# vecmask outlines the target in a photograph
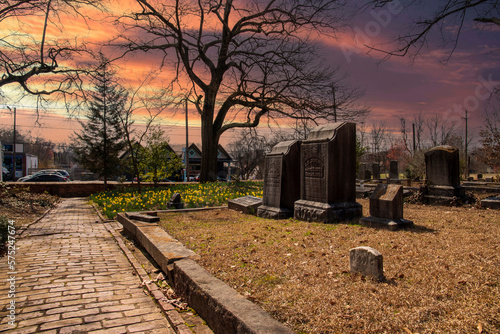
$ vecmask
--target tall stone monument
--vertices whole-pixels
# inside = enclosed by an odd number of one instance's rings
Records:
[[[392,160],[394,161],[390,161],[389,170],[389,178],[392,180],[399,180],[399,176],[398,161]]]
[[[301,193],[300,200],[296,201],[294,207],[294,215],[296,219],[319,222],[332,223],[360,218],[362,214],[362,206],[356,202],[356,156],[355,152],[356,140],[356,123],[338,122],[319,126],[310,133],[307,140],[303,141],[301,146],[300,167],[300,173]]]
[[[459,154],[459,150],[450,146],[438,146],[431,149],[425,153],[426,175],[426,189],[424,192],[424,197],[430,200],[437,199],[448,200],[456,197],[461,198],[465,196],[465,189],[460,184]]]
[[[293,216],[294,212],[294,202],[300,198],[300,168],[299,164],[300,158],[300,141],[287,141],[278,143],[270,153],[266,155],[265,164],[263,195],[263,205],[258,208],[257,215],[263,217],[277,219],[288,218]]]
[[[373,180],[379,181],[380,179],[380,165],[378,163],[374,163],[372,164]]]
[[[367,167],[365,163],[361,163],[359,164],[358,179],[361,180],[365,180],[366,169]]]

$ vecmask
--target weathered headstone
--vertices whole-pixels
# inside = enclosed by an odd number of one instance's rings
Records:
[[[392,230],[396,230],[402,227],[412,226],[414,222],[404,219],[403,218],[403,188],[401,185],[389,184],[379,184],[375,189],[373,193],[370,197],[370,217],[365,217],[360,219],[360,224],[371,227],[386,228]]]
[[[477,174],[477,178],[478,180],[482,180],[483,178],[483,174]]]
[[[399,178],[398,161],[393,161],[395,160],[391,161],[390,160],[389,173],[389,178],[392,180],[398,180]]]
[[[258,216],[275,219],[280,219],[292,217],[294,212],[294,202],[300,198],[300,167],[297,163],[300,159],[300,141],[286,141],[278,144],[274,147],[270,153],[266,155],[263,192],[263,202],[256,212]]]
[[[176,192],[171,197],[171,198],[167,204],[167,208],[170,209],[183,209],[184,207],[184,203],[182,203],[181,194]]]
[[[262,198],[257,197],[253,196],[243,196],[245,197],[235,198],[237,199],[228,200],[228,208],[232,210],[239,211],[240,211],[247,214],[256,214],[258,207],[262,205]]]
[[[380,165],[378,163],[374,163],[372,164],[373,180],[380,180]]]
[[[356,128],[355,123],[339,122],[320,126],[312,131],[307,140],[303,141],[301,147],[300,171],[301,193],[300,200],[296,201],[294,207],[294,215],[296,219],[321,222],[331,223],[360,218],[362,214],[362,206],[356,202],[356,157],[355,152]]]
[[[465,189],[460,184],[459,155],[459,150],[449,146],[439,146],[429,150],[425,153],[426,173],[426,182],[427,186],[424,192],[424,199],[431,202],[452,200],[455,198],[461,198],[465,196]]]
[[[365,176],[367,168],[366,164],[364,163],[360,163],[359,166],[358,175],[358,179],[363,180],[365,180]]]
[[[450,186],[456,186],[460,185],[459,158],[459,150],[449,146],[439,146],[431,149],[425,153],[426,175],[427,184],[431,185]]]
[[[372,176],[372,172],[368,169],[366,169],[364,175],[364,180],[371,180]]]
[[[365,246],[361,246],[356,248],[350,249],[350,271],[374,278],[375,280],[382,281],[385,279],[383,269],[383,258],[382,254],[378,251],[370,247]]]
[[[485,182],[493,182],[493,177],[486,177],[485,180]]]

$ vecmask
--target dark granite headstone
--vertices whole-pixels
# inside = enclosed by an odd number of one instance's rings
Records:
[[[478,180],[482,180],[483,178],[483,174],[477,174],[477,178]]]
[[[465,196],[465,189],[460,184],[459,155],[459,150],[450,146],[439,146],[429,150],[425,153],[426,173],[426,181],[427,187],[424,192],[424,198],[432,202],[455,200],[453,198],[461,198]]]
[[[366,164],[364,163],[360,163],[359,166],[358,175],[358,179],[363,180],[365,180],[365,176],[367,168]]]
[[[373,165],[372,163],[373,180],[380,180],[380,165],[378,163],[374,163]]]
[[[263,202],[256,212],[258,216],[275,219],[289,218],[293,216],[294,202],[300,198],[300,166],[298,163],[300,160],[300,141],[285,141],[276,145],[267,156],[266,154],[263,193]]]
[[[391,161],[390,160],[389,173],[389,178],[392,180],[398,180],[399,178],[398,161],[393,161],[395,160]]]
[[[184,207],[184,203],[182,203],[182,201],[180,193],[177,193],[177,192],[173,194],[171,198],[167,204],[167,208],[170,209],[183,209]]]
[[[459,157],[459,150],[449,146],[439,146],[429,150],[425,153],[426,173],[427,184],[431,185],[450,186],[460,186]]]
[[[356,202],[356,159],[355,150],[356,128],[355,123],[339,122],[319,126],[311,132],[307,140],[303,141],[301,147],[300,171],[301,193],[300,200],[296,201],[294,207],[294,215],[296,219],[321,222],[331,223],[360,218],[362,213],[362,206]]]
[[[410,220],[403,219],[403,188],[401,185],[389,184],[390,185],[380,184],[375,189],[373,193],[370,197],[370,217],[361,218],[359,223],[366,226],[387,228],[391,230],[395,230],[401,227],[411,226],[413,224]]]
[[[368,170],[365,170],[364,176],[364,180],[371,180],[372,176],[372,172],[371,171],[367,169]]]
[[[257,197],[253,196],[243,196],[245,197],[235,198],[237,199],[228,200],[228,208],[236,211],[240,211],[247,214],[256,214],[257,210],[257,209],[261,204],[262,206],[262,198]]]

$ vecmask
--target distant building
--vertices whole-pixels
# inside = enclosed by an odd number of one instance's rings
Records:
[[[30,168],[38,168],[38,157],[30,154],[24,153],[24,144],[16,144],[16,153],[15,157],[16,167],[15,175],[16,179],[27,175]],[[14,162],[14,149],[13,144],[2,144],[3,150],[3,159],[2,166],[5,166],[9,172],[10,176],[12,174]]]
[[[189,146],[187,154],[189,161],[189,169],[188,174],[190,179],[195,179],[200,176],[201,168],[201,162],[202,152],[198,145],[193,143]],[[224,149],[222,145],[218,145],[217,171],[217,175],[218,179],[223,180],[227,180],[229,175],[228,168],[229,163],[233,162],[233,160],[226,150]],[[185,163],[185,145],[172,145],[173,150],[182,158],[183,163]]]

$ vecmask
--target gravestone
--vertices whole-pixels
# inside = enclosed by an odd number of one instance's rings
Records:
[[[355,273],[359,273],[363,275],[372,277],[376,280],[381,281],[385,280],[383,269],[383,258],[382,254],[378,251],[370,247],[365,246],[361,246],[356,248],[350,249],[350,271]]]
[[[280,143],[275,146],[270,153],[266,155],[263,192],[263,200],[262,204],[257,211],[257,216],[275,219],[280,219],[292,217],[294,212],[294,202],[300,198],[300,167],[297,162],[300,161],[300,141],[286,141]]]
[[[361,163],[359,164],[358,179],[363,180],[365,180],[366,169],[367,167],[365,163]]]
[[[392,180],[398,180],[399,178],[398,161],[393,161],[395,160],[391,161],[390,160],[389,173],[389,178]]]
[[[396,230],[403,227],[413,226],[413,222],[403,218],[403,188],[401,185],[389,184],[379,184],[375,189],[373,193],[370,197],[370,217],[365,217],[360,219],[360,224],[365,226],[381,228],[385,228],[391,230]]]
[[[371,180],[372,176],[372,172],[368,169],[366,169],[364,173],[364,180]]]
[[[228,200],[228,207],[229,209],[242,212],[246,214],[256,214],[257,210],[260,205],[262,205],[262,198],[257,197],[253,196],[243,196],[245,197],[235,198],[237,199]]]
[[[448,146],[439,146],[431,149],[425,153],[426,175],[426,182],[427,186],[424,190],[424,199],[429,202],[433,202],[450,201],[456,198],[463,198],[465,195],[465,189],[460,184],[459,155],[458,149]]]
[[[184,207],[184,203],[182,203],[182,201],[180,193],[177,193],[177,192],[173,194],[171,198],[167,204],[167,208],[170,209],[183,209]]]
[[[380,165],[378,163],[374,163],[372,164],[373,180],[380,180]]]
[[[482,180],[483,178],[483,174],[477,174],[477,178],[478,180]]]
[[[294,203],[294,218],[301,220],[331,223],[360,218],[362,214],[362,206],[356,202],[356,156],[355,152],[356,138],[356,127],[354,123],[342,122],[336,122],[317,127],[310,133],[307,140],[303,141],[301,146],[300,171],[301,195],[299,200]]]

